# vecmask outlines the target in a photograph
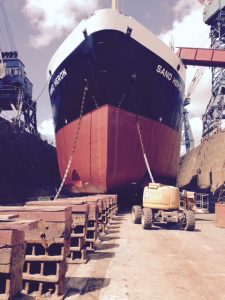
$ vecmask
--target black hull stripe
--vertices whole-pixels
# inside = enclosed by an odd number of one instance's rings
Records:
[[[160,57],[156,55],[147,49],[130,37],[121,32],[113,30],[104,30],[92,34],[85,39],[57,69],[52,76],[49,87],[55,127],[56,132],[79,117],[82,97],[85,84],[84,80],[87,79],[89,88],[85,103],[84,114],[96,109],[95,100],[98,106],[109,104],[146,117],[164,124],[178,131],[180,130],[184,84],[176,71]]]

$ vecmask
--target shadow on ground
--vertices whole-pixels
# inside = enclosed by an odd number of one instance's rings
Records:
[[[109,234],[120,233],[120,231],[116,230],[111,230],[109,227]]]
[[[96,291],[106,287],[110,284],[110,279],[108,278],[100,278],[82,277],[72,277],[66,279],[69,281],[69,291],[67,295],[67,297],[70,297],[77,294],[84,295],[88,293]],[[85,285],[84,283],[85,281]]]
[[[108,228],[109,230],[114,229],[119,229],[121,227],[119,226],[114,226],[114,224],[110,225]]]
[[[206,219],[198,217],[196,217],[196,221],[210,222],[214,222],[214,220]]]
[[[99,252],[95,251],[97,252],[90,253],[90,260],[100,260],[108,258],[112,258],[116,255],[115,254],[114,252]]]
[[[116,225],[121,225],[123,223],[121,222],[114,222],[111,224]]]
[[[178,223],[173,223],[175,224],[169,223],[165,224],[161,224],[153,225],[155,226],[151,228],[153,229],[157,229],[168,230],[181,231],[185,231],[182,227],[182,225]],[[197,228],[195,228],[194,232],[201,232],[201,230]]]
[[[108,236],[104,235],[104,237],[102,234],[101,239],[104,243],[104,241],[108,241],[117,240],[121,238],[119,236],[113,237]]]
[[[110,244],[106,244],[100,243],[102,244],[98,244],[96,248],[98,250],[107,250],[119,247],[119,244],[114,243]]]

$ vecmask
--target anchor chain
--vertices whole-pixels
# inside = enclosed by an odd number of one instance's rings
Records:
[[[145,149],[142,135],[140,123],[137,112],[137,108],[136,106],[134,90],[135,86],[134,84],[136,80],[136,74],[132,74],[131,78],[132,80],[133,86],[132,93],[132,97],[135,113],[136,111],[136,123],[139,139],[141,146],[142,151],[144,160],[146,167],[147,170],[152,183],[154,183],[155,182],[151,171],[149,163]]]
[[[142,150],[143,156],[147,170],[152,183],[155,183],[150,167],[148,159],[146,153],[144,145],[143,140],[141,129],[140,123],[137,114],[136,116],[136,122],[138,134]]]
[[[66,170],[63,177],[62,181],[58,190],[53,200],[53,201],[57,200],[58,197],[64,185],[68,175],[71,166],[72,160],[73,162],[74,154],[76,149],[79,133],[80,131],[81,121],[83,113],[85,101],[87,95],[88,89],[88,82],[86,78],[85,80],[85,85],[83,93],[82,101],[81,102],[81,107],[80,112],[78,125],[77,129],[73,146],[72,150],[67,166]]]

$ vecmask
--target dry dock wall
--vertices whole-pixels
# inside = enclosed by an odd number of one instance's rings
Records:
[[[190,188],[194,190],[206,190],[212,193],[214,193],[222,186],[225,181],[225,131],[220,131],[191,151],[189,152],[180,159],[179,170],[177,180],[177,186],[181,188]]]
[[[38,135],[31,134],[15,126],[11,123],[1,118],[0,119],[0,199],[1,203],[12,201],[22,201],[29,197],[52,195],[55,193],[55,189],[59,182],[59,175],[55,147],[42,140]]]

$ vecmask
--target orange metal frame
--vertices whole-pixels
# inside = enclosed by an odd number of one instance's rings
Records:
[[[198,48],[186,48],[182,47],[178,50],[177,54],[186,66],[187,65],[205,66],[208,67],[218,67],[225,68],[225,50],[216,49]]]

